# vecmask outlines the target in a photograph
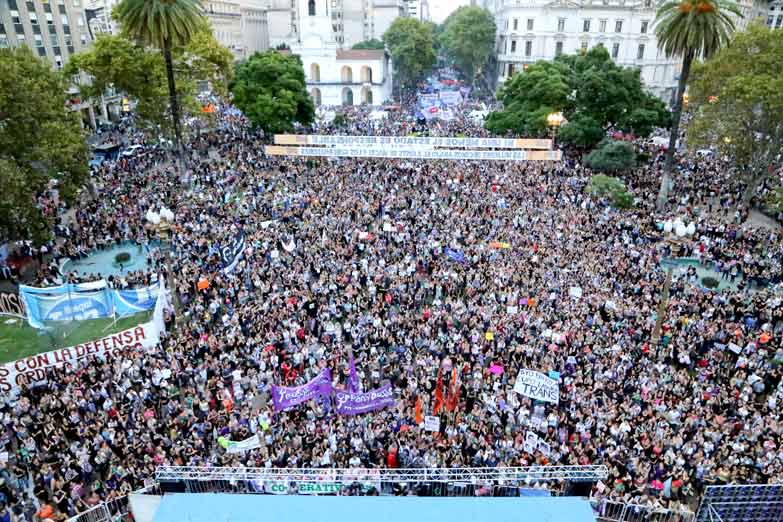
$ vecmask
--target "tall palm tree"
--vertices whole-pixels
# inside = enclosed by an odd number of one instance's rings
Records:
[[[668,188],[679,130],[684,95],[688,78],[693,60],[699,58],[707,59],[716,53],[730,38],[735,28],[733,16],[742,17],[738,6],[729,0],[670,0],[663,3],[657,11],[655,23],[655,32],[660,50],[664,51],[667,57],[682,56],[682,66],[673,111],[669,145],[666,155],[663,174],[657,203],[658,209],[662,210],[668,197]]]
[[[116,8],[115,15],[127,34],[147,45],[153,46],[161,50],[165,60],[170,101],[170,108],[175,135],[177,155],[181,150],[181,134],[180,109],[177,97],[172,56],[172,49],[187,44],[198,30],[206,23],[199,0],[122,0]]]

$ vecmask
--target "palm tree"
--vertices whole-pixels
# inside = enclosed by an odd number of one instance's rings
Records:
[[[738,5],[728,0],[669,0],[662,4],[657,11],[655,23],[655,32],[660,50],[664,51],[667,57],[682,56],[682,66],[673,111],[669,145],[666,155],[663,174],[657,203],[658,209],[662,210],[668,197],[668,188],[679,130],[684,95],[688,78],[693,60],[697,58],[709,58],[728,42],[735,28],[733,16],[742,17]]]
[[[172,49],[187,44],[198,30],[206,23],[199,0],[123,0],[116,7],[115,15],[125,32],[132,37],[147,45],[153,46],[161,50],[165,60],[170,101],[170,107],[175,136],[177,155],[181,150],[180,108],[177,97],[172,56]]]

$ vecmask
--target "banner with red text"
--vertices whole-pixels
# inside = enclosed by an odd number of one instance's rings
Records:
[[[12,362],[0,365],[0,392],[4,393],[18,388],[23,385],[31,385],[37,383],[44,383],[47,379],[47,370],[52,368],[65,366],[75,368],[89,357],[98,357],[104,360],[114,358],[129,349],[141,350],[154,348],[160,340],[160,332],[153,322],[149,322],[93,341],[34,355]]]

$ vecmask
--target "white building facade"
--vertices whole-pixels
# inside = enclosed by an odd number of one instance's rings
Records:
[[[769,2],[767,10],[766,23],[769,28],[774,29],[783,29],[783,0],[774,0]]]
[[[300,19],[297,33],[301,35],[301,43],[291,47],[292,53],[298,55],[302,61],[308,90],[316,106],[365,105],[380,105],[391,98],[392,88],[392,70],[390,58],[384,50],[355,50],[341,49],[333,31],[329,31],[332,21],[329,4],[321,0],[298,0],[300,11],[307,14]]]
[[[657,2],[650,0],[490,0],[484,5],[494,12],[498,29],[497,47],[498,81],[503,82],[516,72],[524,71],[527,66],[540,60],[550,60],[561,54],[571,54],[603,45],[617,65],[640,68],[642,81],[648,89],[667,103],[671,102],[676,90],[681,65],[678,57],[668,58],[658,49],[654,29]]]

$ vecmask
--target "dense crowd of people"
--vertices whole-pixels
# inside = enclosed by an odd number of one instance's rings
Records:
[[[166,160],[164,151],[108,161],[94,171],[95,196],[77,208],[49,250],[56,257],[81,255],[114,241],[152,242],[144,217],[149,208],[169,207],[176,215],[170,254],[156,253],[149,268],[125,278],[123,285],[145,284],[155,271],[172,278],[179,310],[159,348],[106,360],[92,359],[76,371],[56,369],[46,383],[5,398],[0,408],[7,459],[0,463],[0,494],[15,519],[32,519],[41,502],[47,511],[37,518],[62,519],[145,486],[158,465],[290,467],[473,467],[606,464],[611,472],[594,493],[620,500],[671,506],[690,503],[705,485],[738,482],[779,482],[783,477],[782,374],[783,298],[777,293],[783,248],[779,231],[749,224],[738,186],[722,183],[726,172],[720,159],[683,156],[666,215],[652,210],[662,160],[654,150],[650,164],[626,176],[638,202],[632,210],[617,211],[584,190],[592,173],[572,157],[560,163],[267,158],[261,137],[250,131],[241,116],[220,106],[220,127],[191,141],[184,171]],[[391,382],[397,405],[364,415],[342,417],[315,400],[284,413],[272,410],[271,386],[302,384],[329,367],[336,388],[346,387],[351,352],[364,390]],[[676,273],[659,338],[652,340],[666,274],[661,261],[683,251],[735,282],[719,291],[704,288],[698,277]],[[371,130],[376,134],[484,135],[481,127],[462,114],[447,124],[418,123],[403,109]],[[560,404],[539,403],[512,391],[519,369],[558,372]],[[441,431],[432,433],[416,423],[417,402],[425,415],[431,414],[439,375],[446,390],[457,390],[456,403],[441,415]],[[660,223],[680,215],[697,224],[694,238],[675,247],[666,239]],[[242,234],[246,240],[242,260],[225,274],[218,248]],[[323,124],[320,132],[366,134],[366,115],[356,108],[342,129]],[[226,453],[217,437],[238,441],[259,433],[262,446],[243,453]],[[39,283],[62,281],[57,264],[41,264]],[[524,446],[529,431],[548,444],[549,452]],[[443,254],[445,248],[465,254],[460,260]]]

